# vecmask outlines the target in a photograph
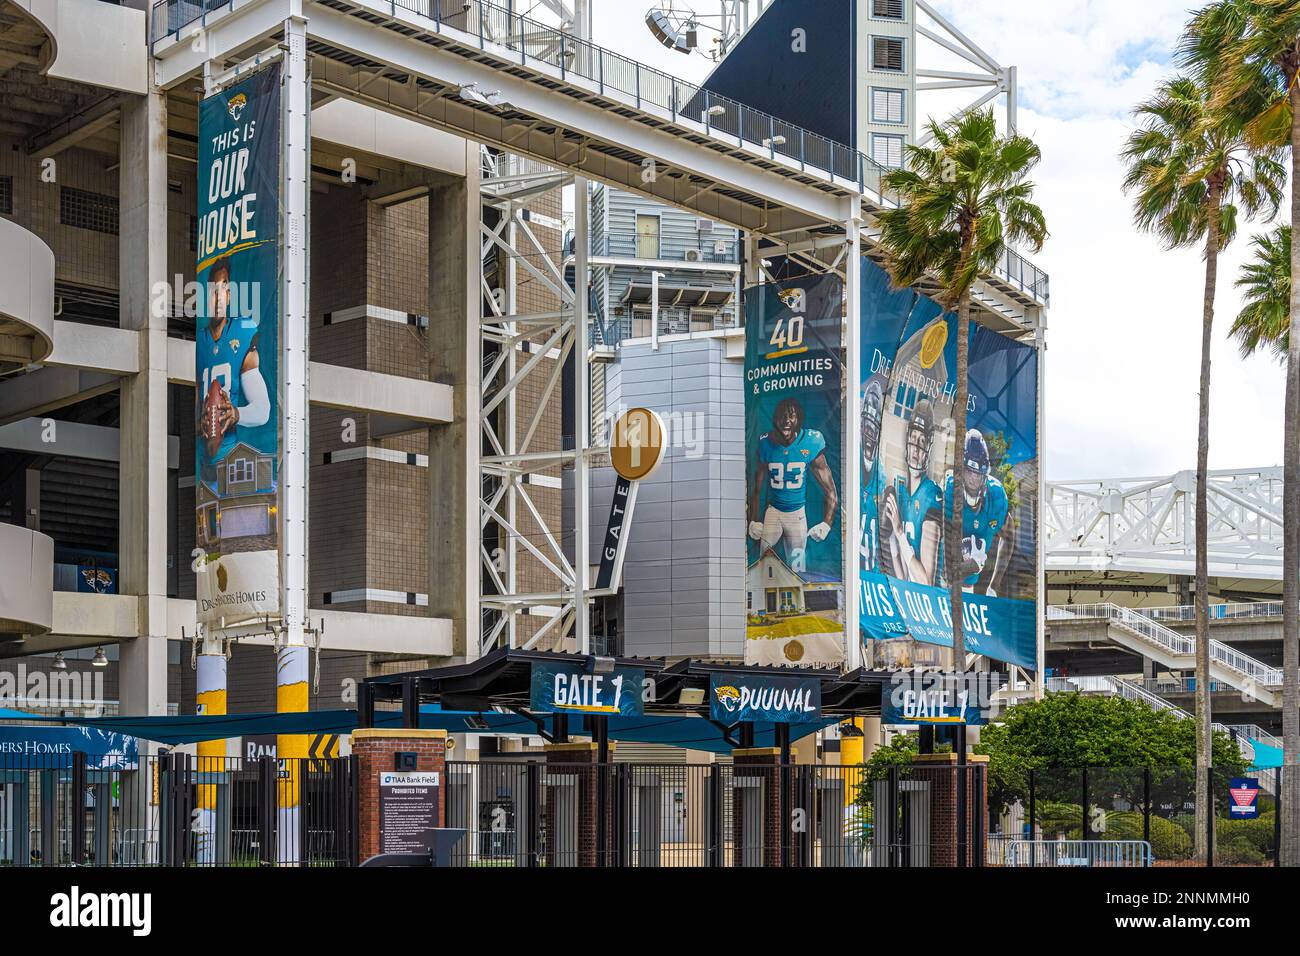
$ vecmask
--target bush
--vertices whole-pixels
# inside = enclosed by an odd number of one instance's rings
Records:
[[[1153,855],[1156,860],[1180,860],[1189,858],[1193,853],[1194,845],[1190,835],[1185,829],[1172,820],[1153,816],[1150,821],[1150,841]],[[1106,814],[1106,830],[1103,838],[1114,840],[1143,840],[1143,817],[1140,811],[1124,811]]]

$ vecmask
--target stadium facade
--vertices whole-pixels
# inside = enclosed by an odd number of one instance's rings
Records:
[[[107,706],[129,714],[192,713],[201,694],[193,659],[227,657],[225,706],[232,712],[276,709],[276,657],[287,642],[311,655],[310,707],[350,706],[357,682],[373,675],[471,659],[500,646],[677,657],[742,657],[747,584],[740,288],[787,275],[836,270],[846,254],[878,257],[869,236],[881,173],[917,135],[917,7],[911,2],[830,2],[833,14],[805,24],[790,0],[761,5],[703,87],[683,90],[662,75],[591,45],[589,3],[537,25],[507,4],[290,0],[121,6],[96,0],[6,0],[5,101],[0,108],[0,242],[4,243],[0,339],[1,668],[104,669]],[[210,439],[195,343],[208,333],[193,300],[197,252],[208,236],[199,181],[201,100],[277,61],[288,93],[303,98],[290,132],[285,198],[304,229],[286,242],[286,319],[305,323],[309,350],[287,384],[302,391],[295,450],[304,449],[301,514],[277,519],[276,504],[247,499],[245,514],[221,504],[195,470],[196,442]],[[199,558],[222,538],[257,541],[278,530],[303,542],[282,582],[293,628],[253,623],[200,630]],[[655,407],[673,428],[667,462],[641,495],[620,590],[590,594],[614,478],[601,453],[614,412],[637,404]],[[1047,276],[1012,254],[977,289],[980,324],[1043,349]],[[982,72],[959,82],[1014,96],[1014,77],[980,53],[961,54]],[[228,461],[218,488],[261,479],[255,447]],[[566,239],[565,189],[582,212]],[[814,60],[791,36],[833,52]]]

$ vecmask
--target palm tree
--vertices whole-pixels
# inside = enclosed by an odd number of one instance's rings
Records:
[[[1235,284],[1242,292],[1244,305],[1231,328],[1231,334],[1239,343],[1243,358],[1266,349],[1285,361],[1289,345],[1289,309],[1291,285],[1290,263],[1292,231],[1290,225],[1280,225],[1268,233],[1255,237],[1252,243],[1252,258],[1242,265],[1241,273]]]
[[[1300,42],[1300,0],[1219,0],[1193,14],[1181,50],[1185,62],[1195,67],[1213,89],[1212,106],[1236,113],[1246,124],[1247,133],[1258,144],[1287,145],[1291,148],[1291,223],[1293,230],[1300,219]],[[1300,772],[1294,769],[1300,756],[1300,502],[1300,281],[1300,249],[1293,243],[1290,264],[1291,284],[1284,420],[1283,469],[1283,717],[1282,844],[1280,851],[1282,865],[1300,866]]]
[[[906,147],[906,167],[889,172],[882,180],[883,189],[896,195],[900,206],[880,214],[882,244],[893,283],[899,287],[912,286],[929,274],[939,283],[937,302],[958,317],[957,352],[954,395],[955,447],[959,456],[965,444],[966,414],[968,387],[969,326],[972,314],[971,289],[981,274],[993,272],[1010,245],[1022,245],[1039,252],[1048,235],[1044,214],[1033,201],[1034,184],[1027,178],[1042,157],[1038,146],[1029,138],[1017,135],[1002,137],[998,133],[992,109],[966,112],[941,124],[932,120],[928,126],[933,145]],[[965,669],[962,602],[961,547],[945,547],[952,616],[954,666]],[[944,537],[951,544],[962,540],[962,509],[948,501]],[[954,490],[960,488],[960,476],[954,473]]]
[[[1211,90],[1195,79],[1179,76],[1161,84],[1152,98],[1135,108],[1138,125],[1128,139],[1121,155],[1128,167],[1123,190],[1133,195],[1136,226],[1157,236],[1168,249],[1203,245],[1205,265],[1200,372],[1200,392],[1195,507],[1196,706],[1197,740],[1196,838],[1199,852],[1208,832],[1208,795],[1212,748],[1208,599],[1208,512],[1207,499],[1212,331],[1219,255],[1235,236],[1239,205],[1248,219],[1262,213],[1271,219],[1280,205],[1285,172],[1280,149],[1250,147],[1241,123],[1210,110]]]

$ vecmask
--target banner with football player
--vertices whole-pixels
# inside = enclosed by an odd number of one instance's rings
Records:
[[[862,261],[862,498],[860,516],[860,626],[870,665],[884,669],[952,666],[940,648],[952,648],[951,611],[945,565],[946,517],[955,501],[963,508],[963,616],[966,648],[972,652],[1033,669],[1036,661],[1037,365],[1033,349],[975,324],[970,325],[968,430],[963,450],[953,449],[957,318],[913,289],[894,290],[886,273],[865,257]]]
[[[832,274],[752,287],[743,293],[746,324],[745,400],[748,546],[746,663],[772,665],[839,665],[844,661],[841,500],[842,394],[842,280]]]
[[[280,66],[276,64],[201,101],[198,143],[199,207],[195,279],[205,292],[196,324],[196,542],[203,555],[197,567],[198,622],[229,625],[280,612],[278,509],[280,440],[278,407],[280,223]]]

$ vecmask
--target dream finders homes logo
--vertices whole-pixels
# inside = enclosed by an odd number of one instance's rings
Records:
[[[57,928],[104,927],[129,927],[137,937],[149,936],[151,929],[151,893],[109,893],[81,892],[75,884],[68,893],[56,893],[51,898],[50,925]]]

